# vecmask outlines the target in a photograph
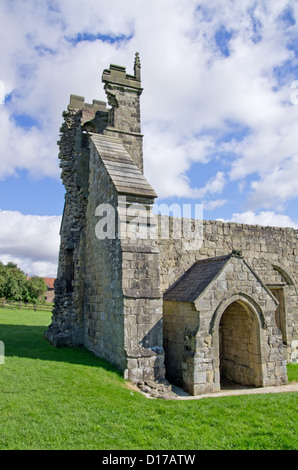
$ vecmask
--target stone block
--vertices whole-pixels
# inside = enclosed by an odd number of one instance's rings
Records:
[[[205,384],[207,381],[207,373],[205,372],[196,372],[198,373],[194,373],[193,377],[194,383],[195,384]]]

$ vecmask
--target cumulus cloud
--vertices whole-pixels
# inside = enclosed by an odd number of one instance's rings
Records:
[[[298,158],[292,158],[294,157],[284,160],[282,165],[273,167],[272,170],[262,177],[262,180],[252,182],[251,185],[252,191],[249,195],[248,204],[252,207],[259,207],[270,208],[279,206],[281,211],[284,206],[285,202],[293,198],[298,196],[297,178],[298,172]]]
[[[161,199],[177,197],[200,199],[210,211],[223,206],[230,197],[224,192],[230,184],[247,189],[245,211],[238,217],[269,217],[283,224],[284,219],[268,209],[284,210],[287,203],[297,197],[297,136],[298,114],[296,81],[298,77],[297,40],[298,5],[295,0],[225,1],[224,9],[220,0],[153,0],[149,2],[134,0],[108,2],[101,0],[50,0],[43,2],[32,0],[1,0],[0,5],[1,40],[0,105],[1,128],[0,179],[25,169],[36,177],[59,176],[57,140],[62,119],[61,114],[67,106],[70,93],[81,95],[90,103],[94,98],[106,100],[100,79],[102,70],[113,63],[127,66],[128,73],[132,72],[135,51],[140,51],[144,92],[141,97],[142,129],[144,136],[145,174]],[[213,165],[213,173],[203,178],[199,170],[200,165]],[[27,126],[20,125],[20,117],[28,117]]]
[[[225,200],[219,199],[217,200],[212,200],[207,202],[203,202],[204,211],[205,210],[211,211],[213,210],[221,207],[225,205],[228,201],[229,200]]]
[[[293,144],[293,132],[286,126],[278,144],[278,136],[287,112],[293,115],[285,120],[293,128],[297,126],[297,109],[283,109],[286,89],[290,103],[290,83],[278,87],[275,70],[293,58],[293,50],[287,45],[298,36],[284,12],[288,12],[288,18],[297,18],[297,7],[292,0],[266,1],[260,3],[250,0],[236,3],[230,0],[220,9],[218,0],[204,1],[187,0],[187,5],[177,0],[141,2],[135,0],[115,1],[111,5],[101,1],[66,0],[45,2],[15,0],[11,2],[4,0],[0,6],[3,28],[11,38],[0,46],[3,59],[3,79],[12,97],[7,107],[10,126],[6,126],[7,133],[16,129],[12,115],[26,113],[37,119],[40,127],[26,132],[23,139],[15,139],[17,150],[21,150],[28,139],[27,158],[10,157],[10,141],[3,130],[1,137],[4,150],[0,170],[3,175],[16,171],[22,164],[30,170],[52,175],[56,170],[56,152],[53,145],[61,120],[61,112],[67,105],[69,93],[83,94],[87,101],[97,97],[105,99],[100,82],[100,73],[110,62],[130,65],[137,49],[141,54],[144,93],[142,97],[143,130],[145,134],[146,171],[154,187],[164,196],[196,196],[194,189],[203,185],[191,183],[190,171],[192,163],[212,160],[217,152],[230,150],[215,139],[232,131],[231,124],[237,122],[249,129],[250,137],[230,144],[231,166],[230,178],[241,179],[256,171],[261,182],[260,163],[274,160],[280,163],[287,156],[285,147]],[[161,184],[160,176],[171,157],[171,169],[167,185]],[[33,155],[35,149],[43,149],[44,168]],[[150,143],[154,128],[154,144]]]
[[[57,271],[57,264],[59,248],[59,232],[61,221],[61,216],[46,216],[24,215],[16,211],[4,211],[0,210],[0,260],[4,263],[11,261],[16,262],[21,269],[31,275],[37,275],[45,277],[56,277]]]
[[[4,104],[5,98],[5,87],[4,83],[0,80],[0,105]]]
[[[214,145],[214,138],[211,136],[203,136],[199,139],[192,137],[185,139],[162,124],[150,123],[145,126],[146,128],[144,139],[144,154],[148,156],[145,160],[145,172],[146,176],[157,192],[160,198],[164,198],[173,196],[194,198],[204,196],[207,191],[212,190],[211,183],[204,189],[200,188],[201,181],[196,182],[196,185],[191,186],[189,177],[186,173],[190,170],[193,163],[207,163],[209,160],[209,155]],[[160,133],[163,126],[162,138]]]
[[[254,213],[253,211],[245,211],[247,212],[233,214],[230,219],[219,219],[225,222],[231,222],[247,224],[252,225],[271,226],[280,227],[288,227],[298,229],[298,221],[292,221],[288,216],[281,214],[277,214],[272,211],[262,211],[258,213]]]
[[[57,153],[57,146],[55,141],[53,141],[54,133],[47,133],[44,129],[40,129],[36,126],[25,129],[18,125],[10,115],[6,107],[1,105],[0,110],[0,118],[1,122],[0,133],[1,148],[0,161],[0,179],[16,174],[19,169],[27,169],[32,175],[41,177],[44,176],[59,176],[59,171]]]

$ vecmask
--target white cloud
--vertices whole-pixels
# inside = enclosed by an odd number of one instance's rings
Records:
[[[4,211],[0,210],[0,261],[6,263],[10,261],[16,262],[22,270],[31,275],[37,275],[47,277],[56,277],[57,271],[57,264],[60,238],[59,233],[61,220],[61,216],[47,216],[25,215],[15,211]]]
[[[298,229],[298,221],[292,221],[288,216],[276,213],[272,211],[262,211],[259,213],[255,213],[252,211],[245,211],[247,212],[233,214],[230,219],[218,219],[227,222],[231,222],[247,224],[252,225],[273,226],[278,227],[290,227]]]
[[[56,138],[61,121],[61,112],[67,105],[70,93],[84,95],[87,101],[97,97],[105,99],[100,80],[101,70],[112,62],[132,66],[134,51],[139,50],[141,54],[144,93],[142,97],[143,130],[147,139],[151,138],[152,123],[157,122],[162,125],[154,127],[155,145],[146,147],[146,167],[152,183],[158,190],[161,185],[156,166],[156,153],[162,169],[169,160],[168,153],[172,153],[173,170],[168,176],[169,184],[161,189],[165,196],[193,193],[187,175],[193,162],[210,160],[214,154],[215,142],[210,136],[210,130],[218,134],[227,131],[227,122],[239,121],[243,126],[251,127],[251,139],[247,139],[242,147],[238,146],[239,157],[232,169],[232,178],[242,177],[238,168],[253,172],[253,159],[260,163],[259,154],[263,155],[264,142],[274,145],[276,128],[280,128],[285,114],[282,109],[282,92],[273,90],[276,80],[273,74],[274,68],[293,58],[293,52],[286,47],[290,32],[294,36],[293,29],[279,27],[276,20],[288,5],[296,7],[292,0],[266,1],[259,3],[249,0],[237,3],[227,0],[223,9],[217,0],[198,2],[194,0],[179,1],[173,0],[142,2],[135,0],[107,2],[87,0],[67,0],[43,2],[16,0],[12,2],[4,0],[1,4],[2,32],[10,40],[2,41],[1,51],[3,76],[8,92],[16,91],[8,108],[10,113],[27,113],[38,119],[41,125],[40,131],[28,132],[17,144],[13,159],[9,150],[9,139],[1,135],[4,151],[2,155],[2,174],[8,174],[22,165],[41,174],[52,174],[57,159]],[[83,41],[75,44],[69,41],[80,35],[125,36],[130,40],[112,44],[101,41]],[[215,39],[216,33],[223,27],[232,34],[228,44],[230,57],[223,57]],[[44,169],[37,159],[32,157],[32,138],[36,149],[43,150]],[[187,155],[188,148],[194,144],[199,147],[196,158]],[[26,151],[26,158],[17,159],[23,147]],[[207,138],[214,147],[201,145]],[[164,142],[170,143],[167,153]],[[280,152],[279,161],[285,157]],[[10,133],[15,125],[11,122]],[[25,140],[30,141],[26,149]],[[288,137],[293,143],[293,136]]]
[[[198,190],[198,194],[202,197],[207,196],[205,195],[210,194],[221,193],[224,187],[226,182],[224,173],[220,171],[215,175],[215,176],[211,178],[201,190]]]
[[[251,185],[253,192],[250,193],[248,201],[248,205],[251,207],[260,207],[269,208],[276,207],[283,208],[285,203],[290,199],[294,197],[298,197],[297,177],[298,173],[298,155],[293,158],[288,159],[283,162],[282,166],[276,166],[267,174],[262,177],[262,180],[257,181],[253,181]]]
[[[52,133],[48,133],[43,129],[33,126],[27,130],[17,125],[13,119],[9,116],[9,112],[5,106],[0,106],[0,118],[1,122],[0,133],[1,148],[0,159],[0,179],[15,174],[19,168],[27,169],[32,175],[39,176],[58,176],[60,172],[58,165],[57,152],[58,148],[54,139],[55,135]]]
[[[149,181],[155,189],[160,198],[164,198],[172,196],[196,198],[197,197],[202,197],[208,192],[213,192],[222,178],[220,174],[212,178],[212,182],[208,182],[204,188],[198,187],[203,183],[197,180],[195,188],[190,186],[187,174],[190,170],[193,163],[207,163],[209,154],[214,145],[214,139],[210,136],[204,136],[199,139],[194,138],[182,139],[180,135],[168,130],[167,126],[154,124],[151,123],[146,125],[144,140],[144,154],[148,156],[145,162],[145,174]],[[160,133],[163,128],[162,137]]]
[[[229,201],[220,199],[218,200],[213,200],[205,202],[203,202],[203,206],[204,210],[212,211],[212,210],[216,209],[225,205],[225,204]]]
[[[4,82],[0,80],[0,105],[4,104],[5,98],[5,87]]]
[[[283,209],[287,202],[297,197],[297,140],[298,106],[293,104],[291,82],[298,77],[293,75],[298,65],[289,43],[296,44],[298,34],[296,25],[281,23],[278,19],[288,6],[298,21],[298,8],[295,0],[225,1],[224,8],[220,0],[153,0],[149,2],[137,0],[107,2],[103,0],[49,0],[45,3],[34,0],[1,0],[0,5],[0,47],[1,61],[0,84],[0,103],[4,102],[4,92],[8,99],[0,107],[0,178],[4,178],[24,168],[36,176],[59,176],[57,140],[64,110],[72,93],[84,96],[87,102],[105,98],[101,81],[102,70],[113,63],[127,66],[128,73],[132,72],[135,51],[140,51],[144,92],[141,98],[142,128],[144,136],[145,174],[160,197],[202,198],[205,206],[211,210],[222,206],[229,199],[224,192],[230,180],[238,182],[238,187],[247,189],[247,212],[233,214],[234,219],[254,223],[295,225],[288,216],[269,211]],[[52,272],[58,247],[57,230],[58,220],[28,219],[21,214],[1,212],[0,246],[2,259],[12,257],[39,274],[48,275],[47,268]],[[27,129],[18,126],[14,116],[29,114],[38,124]],[[13,234],[19,223],[23,224],[23,245]],[[208,181],[201,177],[197,167],[208,164]],[[47,237],[44,228],[50,222],[55,229],[50,241]],[[286,63],[294,69],[289,73],[289,84],[285,79]],[[224,55],[220,42],[220,33],[229,54]],[[80,36],[82,40],[102,35],[98,40],[74,42]],[[113,42],[105,40],[104,35],[124,40]],[[235,130],[239,132],[234,140],[230,138]],[[209,200],[220,193],[221,199]],[[213,164],[213,176],[209,171]]]

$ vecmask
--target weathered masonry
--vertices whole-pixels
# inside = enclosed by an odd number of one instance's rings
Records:
[[[274,296],[240,254],[233,254],[196,261],[189,270],[168,289],[164,296],[164,321],[166,357],[166,366],[169,377],[176,382],[180,382],[189,393],[194,395],[204,392],[220,391],[221,380],[225,378],[231,381],[258,387],[284,382],[286,373],[285,363],[283,359],[283,346],[279,331],[276,326],[275,313],[278,303]]]
[[[135,205],[150,211],[156,195],[143,174],[142,135],[140,131],[140,102],[141,88],[139,59],[136,55],[133,75],[127,75],[124,67],[112,65],[103,72],[102,78],[110,109],[104,102],[94,101],[92,105],[85,103],[82,97],[72,95],[67,111],[63,113],[65,121],[61,129],[60,152],[62,179],[66,189],[64,213],[61,228],[61,239],[54,311],[52,323],[45,336],[56,345],[84,345],[92,351],[116,365],[130,380],[149,379],[161,379],[165,376],[162,331],[162,294],[160,290],[159,265],[159,252],[155,241],[126,238],[121,239],[120,232],[130,225],[129,215],[120,228],[118,220],[122,213],[126,215],[126,208]],[[107,211],[113,222],[112,233],[103,238],[98,235],[101,211]]]
[[[176,220],[170,217],[153,215],[152,208],[157,195],[143,174],[143,150],[140,117],[140,97],[142,93],[139,57],[136,53],[133,75],[127,74],[124,67],[113,65],[103,72],[102,79],[108,103],[96,100],[88,105],[81,96],[71,95],[68,110],[63,112],[64,122],[61,128],[60,153],[61,178],[65,187],[65,204],[62,222],[58,272],[55,287],[55,304],[51,323],[45,335],[56,346],[82,345],[116,365],[128,379],[134,381],[167,379],[181,386],[189,393],[195,395],[219,390],[225,380],[257,387],[287,383],[286,362],[298,362],[298,255],[296,230],[209,221],[202,221],[200,237],[191,244],[183,231],[174,234]],[[192,227],[196,225],[196,221],[181,219]],[[168,226],[167,237],[161,229]]]

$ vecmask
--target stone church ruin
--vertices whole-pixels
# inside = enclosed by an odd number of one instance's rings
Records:
[[[287,383],[286,363],[298,361],[298,269],[297,230],[204,220],[198,225],[195,220],[182,219],[184,230],[176,217],[155,215],[152,210],[157,195],[144,176],[142,136],[140,119],[141,69],[139,57],[136,53],[133,75],[127,74],[125,67],[112,65],[101,74],[108,103],[96,100],[88,105],[81,96],[71,95],[67,110],[63,112],[64,122],[60,130],[59,153],[62,180],[65,187],[65,203],[60,234],[59,266],[55,286],[55,303],[51,324],[44,335],[55,346],[84,346],[97,355],[111,362],[132,382],[149,380],[158,382],[165,379],[184,388],[191,396],[219,391],[225,380],[256,387],[275,386]],[[167,236],[160,234],[166,226]]]

